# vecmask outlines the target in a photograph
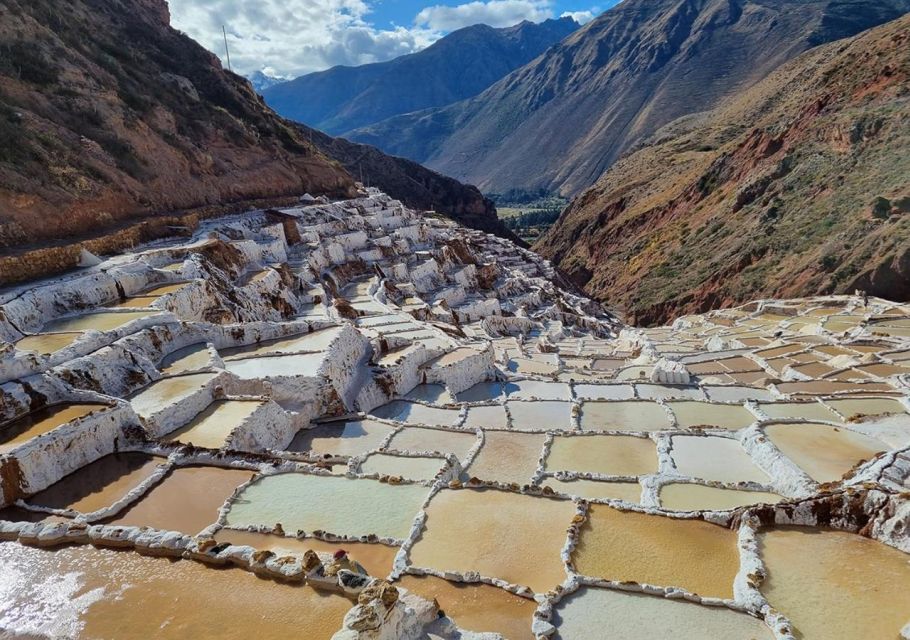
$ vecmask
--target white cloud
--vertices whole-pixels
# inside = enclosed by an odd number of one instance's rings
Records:
[[[455,6],[438,5],[427,7],[420,11],[415,19],[415,25],[437,31],[450,31],[472,25],[481,23],[496,27],[510,26],[525,20],[540,22],[553,16],[552,3],[548,0],[491,0],[485,1],[477,0]]]
[[[170,0],[173,26],[185,32],[225,60],[222,24],[226,27],[232,65],[236,73],[247,74],[266,67],[273,73],[282,76],[296,76],[336,65],[356,65],[385,60],[425,48],[444,34],[417,26],[409,29],[398,27],[388,30],[376,29],[366,20],[371,8],[365,0],[257,0],[253,2],[239,2],[235,0]]]
[[[589,10],[580,11],[564,12],[559,17],[570,17],[580,24],[583,25],[594,19],[599,12],[596,7]]]

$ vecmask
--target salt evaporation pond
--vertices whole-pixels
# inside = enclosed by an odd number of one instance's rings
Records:
[[[807,640],[855,640],[859,638],[898,639],[903,626],[910,620],[910,565],[907,554],[876,541],[848,532],[798,527],[785,527],[765,531],[759,534],[760,552],[768,574],[760,589],[771,605],[788,617],[795,628],[797,638]]]
[[[679,427],[684,428],[701,427],[737,430],[748,426],[757,420],[755,416],[742,406],[689,401],[675,401],[668,404],[675,416]]]
[[[483,480],[505,483],[515,483],[521,485],[529,483],[536,470],[545,439],[545,434],[521,433],[502,431],[485,431],[484,436],[484,443],[474,460],[466,470],[467,474]]]
[[[554,621],[558,631],[555,640],[587,640],[606,636],[613,640],[654,640],[660,638],[672,638],[676,640],[771,640],[773,635],[763,622],[748,615],[721,607],[710,607],[661,597],[594,587],[583,588],[563,599],[556,607]]]
[[[165,436],[162,440],[170,442],[190,443],[198,447],[217,449],[223,446],[227,437],[265,403],[253,401],[221,400],[213,402],[210,406],[195,416],[189,423]]]
[[[363,536],[370,534],[401,539],[407,536],[415,518],[429,493],[429,488],[416,484],[391,485],[374,480],[295,473],[287,473],[260,478],[247,486],[231,505],[226,518],[226,525],[238,528],[257,525],[272,526],[279,522],[285,530],[313,532],[319,530],[338,535]]]
[[[671,425],[669,416],[665,408],[655,402],[639,401],[628,401],[596,402],[588,401],[583,403],[581,410],[580,425],[583,430],[650,431],[669,429]]]
[[[479,405],[468,408],[467,415],[462,425],[463,428],[491,428],[506,429],[508,426],[508,417],[505,409],[503,405]],[[527,429],[526,423],[522,422],[520,425]]]
[[[481,583],[457,583],[433,576],[422,576],[404,575],[396,584],[429,600],[436,599],[441,609],[463,629],[478,632],[492,632],[499,633],[508,640],[534,640],[535,636],[531,631],[531,624],[537,604],[532,600],[515,595],[503,589]]]
[[[400,400],[396,400],[375,409],[370,412],[375,417],[413,424],[420,424],[434,426],[451,426],[458,420],[460,413],[459,409],[449,409],[425,405],[418,403]]]
[[[427,452],[443,453],[454,453],[462,462],[466,459],[470,451],[477,443],[477,437],[474,432],[447,431],[436,429],[413,427],[405,427],[396,433],[389,443],[389,449],[418,453]]]
[[[840,480],[843,474],[862,461],[868,461],[879,452],[886,451],[889,447],[883,443],[868,436],[847,429],[821,424],[808,423],[804,424],[773,424],[765,427],[765,432],[775,446],[817,482],[828,482]]]
[[[591,505],[587,521],[583,526],[579,542],[572,556],[577,571],[583,575],[615,581],[631,581],[663,587],[679,587],[703,596],[729,598],[733,597],[733,582],[740,565],[736,532],[699,520],[683,520],[619,510],[603,505]]]
[[[38,410],[0,426],[0,453],[5,453],[34,438],[47,433],[67,423],[85,416],[94,411],[103,410],[107,406],[102,404],[76,403],[62,403]]]
[[[571,501],[542,498],[501,491],[460,489],[439,491],[431,500],[427,512],[426,528],[412,550],[410,557],[412,565],[442,571],[476,571],[485,576],[500,578],[512,583],[527,586],[541,594],[562,583],[566,578],[560,553],[566,539],[565,529],[571,522],[576,510]],[[466,535],[464,523],[470,523],[470,535]]]
[[[690,483],[671,483],[661,487],[659,496],[661,504],[664,509],[680,511],[713,510],[728,510],[760,503],[773,504],[778,502],[783,498],[775,493],[756,491],[749,491],[721,488]]]
[[[15,343],[16,349],[20,351],[31,351],[43,354],[51,354],[69,346],[77,340],[82,334],[78,332],[73,333],[55,333],[28,335],[22,338]]]
[[[445,459],[439,458],[415,457],[408,457],[380,454],[372,454],[361,464],[361,473],[366,474],[376,474],[402,477],[408,479],[420,481],[434,479],[446,464]]]
[[[252,379],[272,377],[293,377],[297,376],[312,377],[316,376],[320,367],[325,359],[325,354],[320,352],[290,355],[254,357],[224,361],[225,369],[242,379]]]
[[[209,363],[211,357],[206,343],[197,343],[183,348],[173,352],[163,358],[158,368],[162,375],[173,375],[205,368]]]
[[[671,455],[680,474],[700,479],[734,483],[744,481],[750,481],[764,483],[769,481],[769,477],[756,466],[737,440],[718,437],[684,436],[673,436]]]
[[[300,430],[286,448],[287,451],[298,452],[312,452],[316,454],[327,454],[337,456],[358,456],[378,448],[389,435],[393,432],[394,428],[386,424],[370,420],[357,420],[321,424],[313,427]]]
[[[342,624],[343,617],[354,603],[338,593],[320,591],[308,586],[294,586],[261,579],[241,569],[215,570],[198,562],[172,560],[85,546],[48,550],[26,547],[13,542],[0,542],[0,628],[23,637],[115,638],[119,640],[174,639],[195,638],[233,640],[254,638],[282,640],[299,635],[314,640],[329,640]]]
[[[250,480],[253,473],[247,470],[200,466],[177,467],[137,502],[111,520],[110,524],[125,526],[146,526],[166,531],[175,531],[195,535],[218,520],[218,510],[239,485]]]
[[[620,476],[635,476],[657,472],[658,464],[656,446],[650,439],[631,436],[605,435],[586,435],[584,436],[558,436],[554,438],[547,457],[545,467],[548,472],[563,471],[571,471]]]
[[[219,354],[225,359],[236,360],[238,355],[248,356],[270,354],[288,354],[300,352],[317,352],[325,350],[338,336],[341,332],[341,327],[334,327],[289,337],[259,342],[252,345],[219,349]]]
[[[531,430],[569,430],[572,426],[572,403],[565,401],[531,401],[511,400],[505,403],[512,420],[512,427],[516,429]]]
[[[114,504],[153,473],[167,459],[139,452],[111,453],[66,476],[56,483],[29,498],[28,503],[56,509],[70,509],[84,513],[90,513]]]
[[[810,420],[839,421],[838,415],[821,403],[813,401],[807,402],[793,402],[765,403],[759,404],[759,409],[771,418],[800,418]]]
[[[84,314],[60,319],[49,322],[42,327],[42,332],[68,332],[94,330],[103,332],[118,328],[134,320],[149,317],[158,311],[134,311],[130,312],[101,312]]]
[[[147,418],[164,408],[180,401],[192,395],[200,390],[217,375],[213,373],[199,373],[165,378],[152,383],[131,397],[129,401],[133,408],[139,416]]]
[[[636,482],[622,482],[596,481],[584,479],[579,479],[564,481],[549,476],[540,484],[563,494],[576,496],[590,500],[602,499],[609,500],[620,500],[636,504],[640,502],[641,496],[641,486]]]

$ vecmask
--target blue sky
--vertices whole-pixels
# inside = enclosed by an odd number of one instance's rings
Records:
[[[185,32],[224,59],[224,48],[221,27],[226,27],[234,70],[245,75],[260,69],[274,76],[292,77],[340,64],[354,65],[380,61],[420,50],[451,31],[472,24],[483,23],[498,27],[509,26],[525,19],[535,22],[570,14],[583,24],[614,4],[616,0],[476,0],[468,2],[449,0],[170,0],[173,26]]]

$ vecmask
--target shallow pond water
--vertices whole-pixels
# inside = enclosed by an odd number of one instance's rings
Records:
[[[567,401],[571,399],[571,391],[569,385],[565,383],[531,380],[522,380],[507,384],[507,391],[510,398],[526,400],[536,399],[543,400],[565,400]]]
[[[895,399],[889,398],[853,398],[849,399],[833,399],[824,401],[848,420],[854,416],[876,416],[892,414],[901,414],[907,412],[902,403]]]
[[[620,476],[634,476],[655,473],[658,468],[657,448],[651,439],[631,436],[611,435],[555,437],[545,462],[547,472],[565,471],[586,472]]]
[[[733,405],[684,401],[676,401],[668,403],[676,417],[677,423],[680,428],[689,428],[699,426],[737,430],[745,427],[758,420],[755,416],[741,405]]]
[[[16,349],[20,351],[31,351],[43,354],[50,354],[69,346],[77,340],[82,334],[78,332],[73,333],[60,333],[28,335],[22,338],[15,343]]]
[[[160,372],[164,375],[173,375],[204,368],[210,363],[211,356],[208,350],[207,344],[203,342],[190,345],[169,354],[163,358],[158,367]]]
[[[225,361],[225,369],[242,379],[250,379],[281,376],[291,377],[298,376],[312,377],[316,376],[320,367],[326,358],[325,354],[320,352],[278,356],[267,356]]]
[[[583,479],[579,479],[568,481],[563,481],[553,477],[547,477],[541,484],[563,494],[576,496],[586,499],[614,499],[621,500],[635,504],[639,504],[641,497],[641,486],[636,482],[620,482],[598,481]]]
[[[154,382],[142,389],[128,400],[138,415],[146,418],[166,407],[176,403],[200,390],[217,375],[213,373],[199,373],[165,378]]]
[[[287,473],[271,476],[266,476],[247,486],[230,508],[225,524],[235,527],[254,525],[271,526],[279,522],[288,531],[303,530],[309,532],[320,530],[339,535],[364,536],[372,533],[383,537],[406,538],[414,520],[429,492],[429,488],[419,485],[393,485],[369,479],[354,479],[345,477],[312,475],[300,473]]]
[[[819,402],[812,401],[808,402],[791,402],[763,403],[759,405],[760,409],[771,418],[799,418],[811,420],[839,421],[839,417],[833,412]]]
[[[479,405],[469,407],[465,421],[461,426],[465,428],[476,428],[480,427],[506,429],[508,426],[508,419],[504,405]]]
[[[285,354],[308,351],[316,352],[325,350],[337,337],[341,332],[341,327],[333,327],[316,331],[310,333],[300,334],[288,337],[259,342],[251,345],[221,349],[218,351],[223,358],[240,359],[236,356],[246,356],[270,354]]]
[[[95,330],[104,332],[118,328],[134,320],[147,317],[158,312],[154,311],[134,311],[130,312],[98,312],[63,318],[49,322],[42,327],[42,332],[65,332]]]
[[[456,399],[460,402],[484,402],[503,397],[505,394],[502,383],[496,382],[481,382],[460,393],[456,394]]]
[[[796,630],[796,637],[805,640],[854,640],[860,638],[898,639],[902,627],[910,618],[910,565],[907,554],[871,539],[845,532],[794,527],[769,530],[759,534],[760,552],[768,574],[760,589],[771,605],[789,618]]]
[[[554,622],[558,630],[555,640],[589,640],[595,638],[608,637],[612,640],[654,640],[660,638],[672,638],[676,640],[705,640],[709,639],[742,640],[770,640],[774,636],[761,620],[721,607],[712,607],[650,595],[587,586],[568,596],[558,604],[555,611]],[[609,636],[603,636],[605,629],[609,629]]]
[[[395,429],[391,426],[372,420],[357,420],[326,423],[310,428],[300,429],[285,450],[297,452],[312,452],[318,454],[329,454],[339,456],[357,456],[378,448],[382,443]]]
[[[444,385],[438,384],[419,384],[403,396],[404,399],[422,401],[437,404],[444,404],[453,403],[454,399],[446,389]]]
[[[523,485],[529,483],[536,470],[545,438],[544,434],[510,432],[506,431],[486,431],[484,443],[476,457],[466,471],[468,475],[484,480]]]
[[[83,403],[63,403],[50,406],[30,413],[22,417],[0,426],[0,453],[8,452],[31,439],[49,432],[69,422],[85,416],[94,411],[104,410],[108,405]]]
[[[673,483],[662,486],[660,492],[660,501],[663,508],[669,510],[685,511],[708,510],[730,510],[743,506],[761,503],[772,504],[779,502],[783,497],[770,492],[737,490],[687,483]]]
[[[575,507],[571,501],[550,499],[494,490],[446,490],[436,494],[430,502],[425,530],[413,548],[410,557],[412,565],[440,570],[477,571],[482,575],[501,578],[512,583],[527,586],[541,594],[561,583],[567,578],[559,554],[566,540],[566,528],[574,517]],[[471,535],[465,535],[464,523],[471,523]]]
[[[590,505],[587,523],[583,525],[579,543],[572,555],[577,572],[583,575],[619,581],[633,581],[660,586],[676,586],[703,596],[729,598],[733,597],[733,582],[740,565],[736,532],[699,520],[684,520],[633,512],[625,512],[603,505]]]
[[[433,576],[404,575],[396,584],[429,600],[436,599],[440,607],[461,629],[478,632],[497,632],[508,640],[534,640],[535,636],[531,631],[531,624],[537,604],[532,600],[515,595],[501,588],[481,583],[456,583]]]
[[[756,466],[737,440],[718,437],[684,436],[673,436],[671,455],[680,474],[697,478],[725,482],[753,481],[765,483],[769,481],[769,477]]]
[[[477,437],[475,433],[413,427],[405,427],[395,434],[390,443],[388,448],[401,451],[418,452],[454,453],[461,461],[465,460],[469,452],[477,443]]]
[[[519,430],[568,430],[572,428],[572,403],[565,401],[534,401],[508,400],[506,405],[511,416],[511,428]]]
[[[450,409],[430,406],[402,400],[396,400],[374,409],[369,413],[375,417],[413,424],[421,424],[433,426],[453,426],[457,421],[461,412],[457,409]]]
[[[887,445],[868,436],[843,428],[820,424],[773,424],[765,427],[765,432],[774,445],[812,478],[818,482],[830,482],[840,480],[843,475],[862,460],[870,460],[876,453],[890,449]]]
[[[408,479],[420,481],[434,479],[446,464],[445,458],[409,457],[381,454],[372,454],[361,464],[361,471],[364,475],[377,473],[382,475],[399,476]]]
[[[164,479],[136,503],[111,520],[110,524],[129,526],[147,526],[163,530],[177,531],[195,535],[218,519],[218,510],[238,486],[250,480],[253,475],[253,471],[201,466],[189,466],[174,469]]]
[[[162,440],[168,442],[180,442],[211,449],[218,449],[223,446],[227,437],[259,408],[265,403],[256,401],[220,400],[214,402],[196,416],[184,426],[164,436]]]
[[[635,393],[634,389],[631,385],[615,384],[606,385],[604,384],[576,384],[574,387],[576,398],[583,400],[625,400],[634,398]]]
[[[639,401],[617,401],[615,402],[584,402],[581,408],[580,425],[583,430],[651,431],[657,431],[671,428],[670,418],[665,408],[655,402]]]
[[[109,454],[81,468],[28,499],[30,504],[59,509],[71,509],[85,514],[110,506],[152,474],[166,459],[137,452]]]
[[[10,541],[0,543],[0,628],[30,637],[113,638],[128,640],[201,638],[205,639],[244,640],[255,637],[265,640],[282,640],[299,635],[316,640],[328,640],[341,626],[344,615],[354,603],[342,595],[260,579],[242,569],[216,569],[188,560],[177,561],[85,546],[48,550],[26,547]]]

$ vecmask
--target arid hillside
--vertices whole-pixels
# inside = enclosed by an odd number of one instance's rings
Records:
[[[707,309],[759,297],[787,297],[861,290],[897,301],[910,297],[910,15],[852,38],[815,48],[778,70],[762,82],[713,111],[675,121],[606,172],[594,186],[575,199],[535,249],[552,259],[592,296],[616,306],[635,322],[658,323],[683,313]]]

